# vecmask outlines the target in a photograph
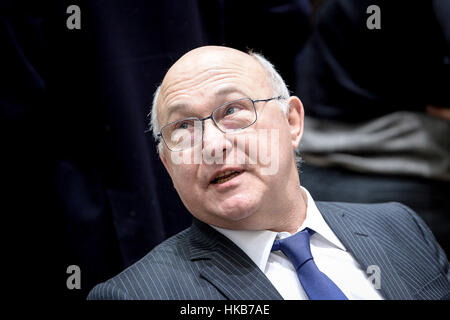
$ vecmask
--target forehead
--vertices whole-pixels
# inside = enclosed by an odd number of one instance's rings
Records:
[[[268,89],[268,84],[266,72],[257,60],[248,54],[232,49],[212,49],[208,48],[188,53],[177,61],[168,71],[163,81],[158,99],[158,114],[163,115],[166,113],[167,109],[174,105],[190,105],[194,100],[197,104],[203,100],[213,103],[215,98],[234,91],[242,96],[245,94],[254,98],[260,94],[260,92]]]

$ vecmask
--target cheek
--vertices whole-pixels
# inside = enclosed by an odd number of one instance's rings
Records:
[[[196,170],[191,170],[188,168],[184,169],[180,168],[173,172],[172,179],[173,185],[177,193],[184,205],[191,213],[197,211],[199,203],[198,199],[202,199],[202,190],[201,192],[200,187],[196,182]]]
[[[259,127],[242,133],[241,135],[235,135],[234,140],[235,150],[237,154],[231,154],[234,160],[241,158],[245,154],[248,158],[248,164],[267,164],[267,159],[271,154],[278,155],[280,142],[280,128],[263,128]]]
[[[185,196],[183,195],[188,194],[187,190],[192,192],[195,186],[197,167],[196,165],[189,165],[181,164],[177,165],[175,164],[171,164],[170,169],[170,174],[172,181],[173,185],[180,195]]]
[[[257,165],[261,175],[276,175],[287,160],[287,154],[291,155],[292,145],[288,128],[282,124],[283,118],[279,119],[274,117],[274,121],[270,123],[262,121],[260,125],[246,135],[245,149],[241,146],[239,151],[247,155],[249,163],[252,164]]]

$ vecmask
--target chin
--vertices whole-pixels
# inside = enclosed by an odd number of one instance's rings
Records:
[[[251,216],[258,208],[259,201],[258,201],[253,197],[251,197],[240,194],[231,197],[223,201],[214,207],[215,215],[219,216],[223,219],[232,222],[236,222],[247,218]]]

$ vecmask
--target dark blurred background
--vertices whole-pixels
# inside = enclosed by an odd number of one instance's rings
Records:
[[[442,246],[449,252],[450,212],[448,197],[450,193],[449,122],[442,113],[431,113],[426,106],[449,107],[449,69],[450,17],[448,1],[355,1],[323,0],[237,1],[231,0],[99,1],[3,1],[0,7],[0,62],[0,95],[4,196],[2,202],[5,279],[15,296],[48,299],[83,299],[94,285],[110,278],[139,259],[160,242],[191,224],[190,215],[183,206],[157,156],[155,143],[150,133],[146,133],[153,93],[171,64],[190,49],[207,44],[224,45],[243,50],[252,49],[263,54],[275,65],[293,93],[302,99],[308,117],[328,126],[346,124],[351,134],[361,125],[397,112],[408,112],[426,118],[409,131],[432,132],[419,148],[406,153],[406,158],[419,158],[432,167],[438,162],[438,170],[414,172],[373,171],[341,162],[325,162],[318,156],[336,154],[312,138],[308,141],[318,149],[305,147],[301,180],[316,200],[367,202],[402,201],[417,211],[431,227]],[[77,265],[81,267],[82,290],[68,290],[66,285],[68,265]],[[381,30],[367,29],[367,6],[377,4],[381,10]],[[66,10],[75,3],[81,10],[81,29],[68,30],[66,23],[70,15]],[[377,159],[377,143],[369,150],[355,152],[363,159]]]

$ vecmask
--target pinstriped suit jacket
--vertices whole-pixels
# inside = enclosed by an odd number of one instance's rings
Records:
[[[195,219],[191,227],[165,241],[155,248],[139,261],[115,277],[96,286],[88,295],[88,299],[244,299],[250,300],[267,299],[283,299],[265,275],[240,248],[208,225]],[[365,271],[369,265],[377,265],[381,272],[381,295],[387,299],[450,299],[449,267],[447,258],[429,229],[413,211],[399,203],[363,204],[316,202],[317,206],[328,224]]]

